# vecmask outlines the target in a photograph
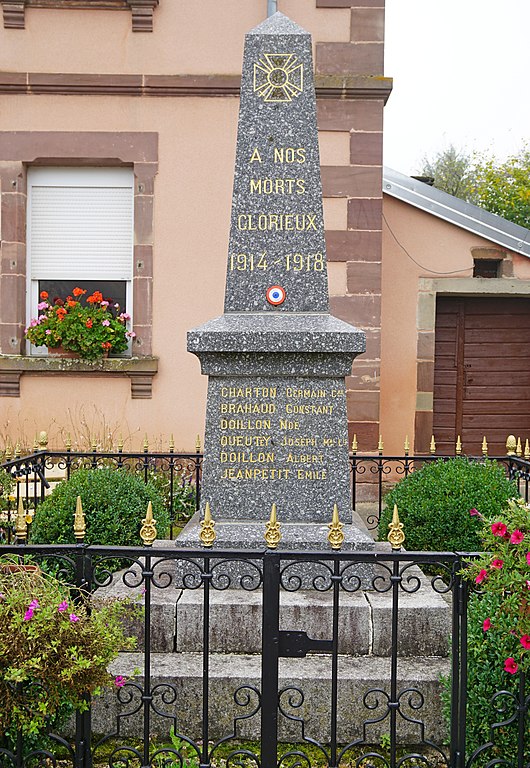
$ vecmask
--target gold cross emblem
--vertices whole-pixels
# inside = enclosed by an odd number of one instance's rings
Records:
[[[303,91],[303,65],[294,54],[263,54],[258,62],[254,64],[254,90],[266,103],[277,102],[290,102]]]

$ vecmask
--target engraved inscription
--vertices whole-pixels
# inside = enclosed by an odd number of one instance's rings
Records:
[[[325,481],[329,478],[329,463],[334,460],[328,449],[341,449],[347,446],[346,437],[338,437],[321,429],[334,414],[336,407],[344,404],[345,392],[341,387],[315,386],[302,386],[282,381],[279,385],[261,386],[220,386],[218,407],[219,415],[218,479],[236,481],[306,481],[310,483]],[[242,419],[238,418],[226,418],[227,414],[253,414],[266,415],[271,418]]]

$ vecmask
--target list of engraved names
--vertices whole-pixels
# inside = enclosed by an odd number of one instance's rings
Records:
[[[347,442],[345,437],[338,436],[334,427],[343,416],[344,390],[339,380],[323,379],[305,386],[298,381],[278,379],[266,386],[239,386],[220,384],[218,402],[219,435],[218,458],[221,480],[290,480],[323,481],[327,480],[333,448],[344,448]]]

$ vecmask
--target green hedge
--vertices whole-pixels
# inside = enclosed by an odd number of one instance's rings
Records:
[[[505,508],[506,500],[519,496],[515,483],[507,479],[503,466],[492,460],[481,462],[471,461],[463,456],[445,461],[441,460],[428,463],[399,482],[385,497],[386,506],[381,516],[379,534],[381,541],[386,539],[394,505],[397,505],[406,538],[405,546],[408,550],[435,551],[481,551],[480,527],[468,512],[473,508],[486,515],[495,515]]]
[[[107,467],[99,469],[81,469],[74,472],[69,480],[61,482],[37,508],[30,534],[32,543],[75,543],[74,530],[74,515],[77,497],[80,496],[86,519],[85,543],[112,546],[132,546],[141,544],[139,532],[147,510],[148,502],[152,501],[153,515],[157,522],[157,538],[164,538],[169,532],[169,515],[159,491],[150,483],[145,483],[140,477],[125,470]]]

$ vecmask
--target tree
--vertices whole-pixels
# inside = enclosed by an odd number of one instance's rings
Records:
[[[530,229],[530,151],[526,146],[517,154],[509,157],[502,164],[493,157],[482,157],[474,164],[473,173],[474,178],[469,188],[467,199],[477,205],[508,220]]]
[[[422,175],[433,177],[434,187],[474,204],[526,228],[530,229],[530,150],[527,146],[502,162],[492,155],[480,154],[470,155],[451,146],[439,153],[430,161],[426,156],[423,160]]]
[[[433,186],[452,195],[466,200],[469,192],[470,177],[472,165],[471,156],[458,150],[451,144],[447,149],[439,153],[431,160],[424,156],[421,175],[434,178]]]

